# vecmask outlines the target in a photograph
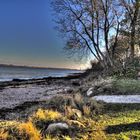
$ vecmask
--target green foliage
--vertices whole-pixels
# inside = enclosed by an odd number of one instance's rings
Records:
[[[120,93],[125,93],[130,94],[128,93],[132,94],[139,93],[140,91],[140,81],[139,80],[131,79],[118,79],[114,81],[113,84],[113,88],[116,90],[122,92]]]
[[[127,69],[124,75],[125,77],[130,78],[136,78],[137,76],[137,69],[136,71],[135,67],[134,67]]]
[[[132,61],[130,58],[128,58],[124,61],[126,61],[125,66],[121,66],[121,64],[117,69],[116,66],[112,73],[112,77],[113,76],[119,79],[124,78],[131,78],[136,79],[138,74],[138,72],[140,68],[140,60],[139,62],[140,58],[139,57],[135,57]]]
[[[118,79],[125,78],[131,78],[136,79],[137,77],[137,72],[138,74],[136,67],[128,67],[130,68],[116,70],[112,73],[112,76]]]

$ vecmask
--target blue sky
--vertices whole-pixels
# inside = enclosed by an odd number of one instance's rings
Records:
[[[53,17],[52,14],[52,10],[50,6],[50,0],[0,0],[0,63],[20,65],[40,66],[47,67],[59,67],[76,68],[80,68],[84,65],[80,62],[76,62],[72,59],[68,59],[66,55],[63,51],[63,40],[57,36],[57,32],[53,29],[55,23],[52,21]]]

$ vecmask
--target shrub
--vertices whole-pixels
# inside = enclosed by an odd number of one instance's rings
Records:
[[[89,115],[96,114],[100,113],[103,109],[103,103],[102,102],[98,102],[95,100],[91,99],[87,97],[83,97],[82,95],[78,94],[76,94],[74,98],[75,104],[76,104],[78,109],[82,111],[83,114]]]
[[[132,62],[131,58],[129,58],[126,60],[124,61],[126,61],[125,66],[119,66],[117,69],[115,68],[112,74],[113,76],[114,74],[116,78],[125,78],[123,77],[128,78],[132,78],[136,79],[137,78],[138,70],[140,66],[140,61],[139,63],[140,58],[138,57],[134,58]]]
[[[49,108],[60,111],[60,112],[64,112],[65,110],[65,106],[72,106],[74,109],[76,107],[75,103],[72,97],[68,96],[56,96],[54,97],[53,97],[49,100],[47,104],[48,108]]]
[[[129,79],[119,79],[113,82],[113,88],[116,90],[121,92],[122,93],[130,93],[128,94],[132,93],[130,94],[135,94],[140,92],[140,81],[139,80]]]

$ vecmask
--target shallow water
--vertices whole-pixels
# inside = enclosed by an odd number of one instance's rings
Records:
[[[140,103],[140,95],[101,95],[99,96],[95,96],[92,98],[98,101],[103,101],[107,103]]]
[[[76,70],[60,69],[53,69],[41,68],[37,68],[21,67],[5,66],[0,66],[0,81],[10,81],[14,79],[34,79],[48,77],[61,77],[69,75],[69,74],[83,72],[81,71]]]

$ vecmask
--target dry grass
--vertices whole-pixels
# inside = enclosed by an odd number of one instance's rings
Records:
[[[65,108],[65,112],[64,113],[66,117],[70,119],[73,118],[78,119],[76,118],[81,118],[82,116],[82,112],[80,110],[72,108],[71,106],[66,106]]]
[[[38,111],[33,114],[32,117],[33,119],[42,120],[47,120],[45,121],[50,120],[54,120],[58,119],[62,117],[61,113],[57,112],[59,111],[48,110],[38,109]]]
[[[41,138],[40,132],[39,132],[31,121],[27,121],[29,122],[24,122],[20,124],[18,128],[19,134],[20,135],[24,135],[25,134],[28,139],[28,136],[30,140],[40,140]]]
[[[74,96],[74,100],[77,104],[83,102],[83,98],[84,99],[82,95],[80,93],[76,93]]]
[[[0,140],[6,140],[7,139],[9,134],[8,133],[7,131],[6,133],[4,129],[0,131]]]
[[[85,105],[83,107],[83,112],[84,116],[90,116],[91,114],[91,110],[89,106]]]
[[[72,136],[70,133],[66,136],[59,134],[61,135],[54,136],[45,134],[43,137],[41,130],[44,128],[37,129],[34,123],[32,118],[31,118],[26,122],[12,122],[8,121],[0,124],[1,125],[0,130],[0,139],[3,140],[8,140],[6,139],[15,140],[19,139],[26,140],[70,140],[74,139],[79,140],[108,140],[110,139],[115,140],[119,140],[117,139],[123,140],[132,138],[132,139],[136,138],[139,139],[140,133],[140,131],[138,130],[133,129],[133,131],[127,131],[122,129],[122,133],[113,134],[109,134],[105,131],[108,126],[112,126],[117,125],[124,124],[128,125],[132,123],[139,122],[140,116],[140,111],[138,110],[129,110],[126,112],[117,112],[112,114],[100,115],[96,116],[96,118],[90,117],[91,116],[88,117],[84,115],[82,117],[78,118],[69,119],[69,117],[65,116],[64,117],[61,113],[55,111],[50,110],[44,110],[40,109],[35,113],[36,115],[36,120],[37,118],[42,119],[44,119],[48,121],[53,118],[54,119],[58,119],[58,118],[63,122],[64,118],[68,125],[72,127],[73,128],[72,132]],[[89,111],[87,106],[85,106],[86,113],[87,111],[89,115]],[[44,112],[48,114],[50,116],[44,116]],[[60,113],[61,114],[61,118],[58,117],[60,117]],[[71,110],[74,108],[70,108]],[[43,116],[42,114],[43,111]],[[116,130],[117,132],[117,127]],[[128,128],[131,129],[133,128]]]
[[[73,101],[71,106],[67,101],[65,96],[64,98],[64,105],[60,104],[58,108],[63,107],[64,111],[63,112],[58,110],[48,109],[39,109],[35,112],[28,118],[26,122],[14,121],[1,121],[0,124],[0,140],[35,140],[74,140],[72,139],[79,140],[112,140],[119,140],[117,139],[123,140],[132,138],[133,140],[135,137],[140,140],[140,131],[137,129],[132,131],[124,130],[122,128],[122,132],[118,134],[112,133],[114,134],[110,134],[105,131],[108,126],[112,126],[116,125],[125,124],[129,126],[129,124],[139,122],[140,118],[140,111],[138,108],[137,111],[135,106],[129,107],[124,111],[124,107],[122,110],[122,105],[119,105],[118,110],[117,109],[115,113],[116,106],[110,105],[109,108],[104,108],[106,110],[106,114],[100,114],[101,109],[102,111],[103,105],[103,104],[87,98],[85,98],[79,94],[76,95],[69,100]],[[69,128],[68,132],[65,137],[62,132],[61,134],[56,135],[48,135],[46,131],[45,131],[50,123],[54,123],[56,122],[64,122],[68,124]],[[62,101],[63,103],[63,99],[61,95],[61,103]],[[58,102],[60,99],[57,98]],[[55,103],[54,100],[53,98],[53,103]],[[107,111],[108,110],[110,110],[110,112]],[[74,106],[72,105],[75,104]],[[110,113],[113,112],[112,114]],[[131,129],[133,128],[128,128]]]
[[[60,96],[55,96],[50,99],[47,103],[48,108],[62,112],[64,112],[65,108],[65,106],[69,106],[76,107],[75,103],[73,99],[73,97],[66,95],[65,96],[59,95]]]

